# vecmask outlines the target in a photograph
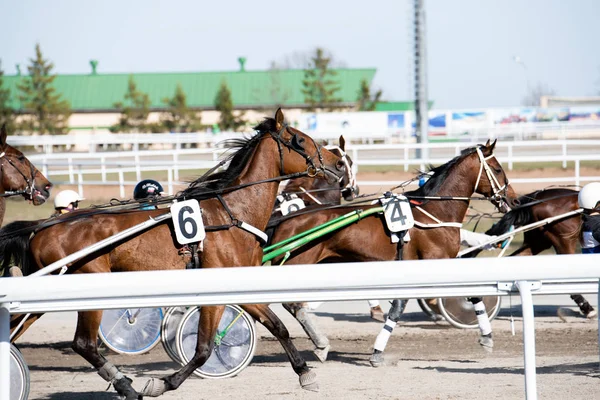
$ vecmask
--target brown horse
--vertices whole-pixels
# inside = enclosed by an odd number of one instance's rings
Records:
[[[20,151],[7,144],[7,134],[6,123],[0,129],[0,224],[2,223],[6,209],[6,197],[21,195],[27,200],[32,202],[35,206],[43,204],[48,199],[52,185],[44,175],[38,170],[33,165]]]
[[[578,202],[578,191],[566,188],[548,188],[524,195],[519,198],[520,206],[512,210],[505,215],[485,233],[492,235],[498,235],[508,232],[512,225],[516,228],[540,221],[579,209]],[[579,242],[579,233],[582,222],[580,214],[561,219],[541,227],[524,232],[523,244],[509,256],[537,255],[545,250],[553,248],[557,254],[576,254]],[[584,316],[592,318],[598,314],[587,300],[578,293],[570,297],[576,302]],[[463,258],[476,256],[479,252],[473,252],[463,256]]]
[[[491,201],[504,213],[509,209],[507,203],[517,198],[503,169],[493,155],[495,143],[486,144],[464,150],[461,154],[442,166],[432,169],[433,175],[422,188],[404,194],[411,200],[414,220],[419,222],[409,231],[410,239],[403,245],[392,243],[389,232],[381,214],[373,214],[342,229],[328,234],[293,251],[285,264],[306,264],[340,262],[385,261],[400,259],[409,260],[455,258],[460,248],[460,235],[458,226],[462,223],[469,205],[469,198],[474,192],[490,197]],[[337,208],[308,213],[302,213],[281,223],[274,234],[273,242],[279,241],[348,213],[359,208],[365,210],[375,206],[364,205]],[[285,308],[297,318],[316,346],[315,354],[322,362],[326,359],[329,343],[301,304],[286,304]],[[375,366],[383,362],[382,348],[376,350],[371,361]],[[388,318],[397,318],[401,314],[399,302],[395,301]],[[438,200],[426,199],[437,196]],[[277,264],[279,258],[272,261]],[[483,174],[484,169],[490,173]]]
[[[307,135],[284,124],[283,113],[279,109],[274,119],[268,118],[256,127],[258,133],[250,139],[235,141],[241,148],[230,156],[230,164],[227,170],[199,179],[175,197],[179,199],[195,199],[200,201],[206,233],[200,258],[202,268],[213,268],[261,265],[262,251],[256,231],[265,229],[275,201],[279,180],[305,175],[316,176],[337,181],[346,172],[341,159],[320,146]],[[48,265],[76,251],[142,222],[165,213],[164,209],[143,211],[117,211],[97,210],[77,211],[60,217],[66,222],[39,229],[33,239],[29,240],[30,232],[38,227],[26,230],[23,223],[13,223],[0,231],[0,250],[20,260],[27,273]],[[97,340],[102,311],[79,311],[73,349],[95,367],[103,378],[112,383],[119,394],[127,399],[136,399],[143,395],[158,396],[167,391],[177,389],[194,370],[203,365],[211,354],[218,325],[225,306],[208,306],[201,309],[196,352],[188,364],[173,374],[162,379],[152,378],[139,395],[132,387],[130,379],[126,377],[111,363],[98,353]],[[124,242],[112,245],[69,266],[69,273],[86,273],[178,269],[184,269],[189,259],[181,253],[182,247],[175,240],[173,224],[170,219]],[[266,304],[241,306],[251,315],[265,326],[282,344],[303,388],[310,390],[318,389],[316,377],[293,344],[284,325]],[[247,230],[248,225],[255,228],[254,233]]]

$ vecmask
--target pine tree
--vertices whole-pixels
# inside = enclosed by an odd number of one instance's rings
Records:
[[[58,134],[67,133],[68,129],[68,119],[71,113],[70,104],[65,100],[61,99],[61,95],[57,93],[52,84],[57,75],[51,75],[51,71],[54,67],[54,64],[44,59],[41,50],[40,45],[37,43],[35,48],[36,54],[35,59],[30,59],[31,64],[28,68],[29,76],[25,78],[23,83],[18,85],[18,88],[21,93],[19,97],[27,114],[29,115],[24,116],[21,123],[21,129],[30,132],[37,132],[41,134]]]
[[[192,110],[191,111],[187,105],[186,95],[181,85],[178,83],[173,98],[165,98],[161,101],[168,107],[167,111],[161,117],[161,124],[170,132],[196,132],[202,128],[200,115]]]
[[[15,124],[14,111],[10,105],[10,89],[4,88],[4,84],[3,77],[4,73],[1,67],[1,62],[0,64],[0,126],[6,124],[7,132],[13,133],[15,129]]]
[[[245,124],[243,118],[243,114],[235,116],[233,111],[234,109],[230,90],[227,84],[223,81],[215,98],[215,109],[220,112],[219,127],[222,131],[230,130],[234,131]]]
[[[371,94],[371,89],[366,79],[363,79],[358,93],[357,102],[357,107],[359,111],[374,111],[378,102],[379,102],[382,95],[382,90],[378,90],[375,94]]]
[[[129,75],[128,88],[124,97],[125,101],[115,103],[114,107],[122,110],[118,123],[110,127],[110,132],[147,132],[151,130],[151,126],[147,123],[147,119],[150,112],[150,100],[149,95],[138,90],[133,75]]]
[[[314,55],[311,59],[311,64],[309,68],[304,70],[304,80],[302,81],[303,87],[302,91],[305,97],[305,103],[309,106],[309,110],[313,111],[318,108],[331,111],[335,110],[337,104],[341,102],[341,98],[336,97],[336,93],[341,89],[335,78],[337,72],[329,68],[332,58],[331,56],[326,56],[325,51],[321,48],[317,48]]]

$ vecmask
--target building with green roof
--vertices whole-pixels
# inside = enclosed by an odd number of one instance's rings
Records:
[[[160,112],[166,108],[163,99],[173,97],[178,83],[182,86],[187,98],[187,103],[190,108],[201,111],[203,123],[210,125],[217,121],[219,115],[214,109],[214,100],[222,82],[226,83],[231,92],[233,104],[236,109],[246,111],[246,120],[257,121],[263,117],[266,110],[279,106],[285,108],[287,118],[292,120],[308,107],[304,101],[303,87],[304,69],[294,69],[246,70],[244,66],[245,59],[240,59],[240,69],[236,71],[153,73],[102,73],[97,70],[97,61],[91,61],[92,69],[89,74],[57,74],[53,84],[59,94],[70,103],[73,113],[69,122],[72,129],[88,130],[92,128],[103,130],[117,121],[120,111],[114,104],[123,101],[127,90],[129,77],[133,76],[138,90],[149,95],[151,106],[150,120],[157,120]],[[370,85],[376,73],[376,68],[337,68],[335,78],[340,88],[336,95],[342,101],[336,105],[342,110],[354,110],[362,79]],[[25,79],[27,75],[4,75],[4,84],[11,92],[10,106],[18,111],[22,109],[18,96],[18,84]],[[412,102],[384,102],[379,104],[377,110],[384,111],[412,109]]]

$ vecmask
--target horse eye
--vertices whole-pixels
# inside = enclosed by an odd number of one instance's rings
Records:
[[[494,168],[495,172],[499,174],[503,171],[499,168]]]

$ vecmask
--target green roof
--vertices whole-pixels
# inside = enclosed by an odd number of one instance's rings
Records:
[[[206,108],[214,108],[214,99],[222,81],[226,82],[232,93],[232,99],[235,107],[241,108],[264,107],[277,105],[288,106],[304,106],[304,97],[302,90],[303,70],[254,71],[167,73],[100,74],[58,75],[54,81],[54,86],[64,99],[69,101],[73,111],[114,110],[114,102],[123,101],[128,85],[129,76],[133,75],[138,89],[150,95],[152,109],[165,108],[162,98],[173,97],[177,84],[181,84],[187,97],[189,107]],[[352,103],[356,102],[361,80],[366,79],[370,84],[377,69],[370,69],[337,69],[335,78],[339,83],[341,90],[335,94],[342,99],[342,103]],[[17,97],[17,84],[26,76],[4,75],[4,83],[11,91],[11,106],[16,109],[21,108]]]
[[[414,111],[414,102],[412,101],[410,102],[378,102],[376,105],[375,111]],[[428,107],[430,110],[433,106],[433,101],[428,101]]]

